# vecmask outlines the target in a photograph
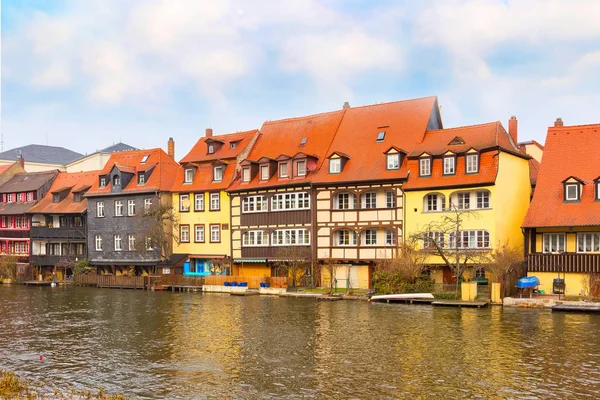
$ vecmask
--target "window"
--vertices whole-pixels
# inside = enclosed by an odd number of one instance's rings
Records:
[[[243,168],[242,173],[242,181],[245,182],[250,182],[250,168],[246,167],[247,168]]]
[[[258,230],[260,231],[248,231],[244,233],[243,238],[243,247],[262,246],[269,246],[269,236],[267,232]]]
[[[146,250],[148,251],[152,251],[153,249],[153,242],[151,237],[146,237],[146,241],[145,239],[146,245]]]
[[[134,216],[136,211],[135,204],[135,200],[128,200],[128,215],[130,216]]]
[[[120,177],[119,175],[114,175],[113,178],[113,187],[119,187],[121,182]]]
[[[196,193],[198,194],[194,194],[194,211],[203,211],[204,209],[204,193]]]
[[[388,192],[390,191],[386,192],[386,208],[394,208],[395,206],[395,197],[396,197],[394,192]]]
[[[370,209],[377,208],[377,193],[375,192],[368,192],[364,194],[363,193],[361,204],[362,208],[366,209]]]
[[[306,161],[298,161],[297,164],[297,175],[300,176],[305,176],[306,174]]]
[[[136,236],[133,234],[129,234],[128,237],[128,247],[129,251],[134,251],[135,249]]]
[[[287,163],[282,163],[280,164],[279,165],[279,177],[284,178],[284,177],[288,177],[287,167],[288,167]]]
[[[490,193],[486,191],[480,191],[482,192],[477,192],[477,208],[479,209],[486,208],[490,208]]]
[[[185,243],[189,243],[190,239],[189,234],[189,225],[181,225],[179,226],[180,232],[180,242]]]
[[[213,180],[216,182],[221,182],[223,178],[223,166],[215,166],[213,172]]]
[[[341,171],[341,159],[339,158],[335,159],[330,159],[329,162],[329,173],[333,174],[342,172]]]
[[[565,252],[565,233],[555,233],[551,234],[549,233],[547,234],[543,234],[543,253],[550,253]]]
[[[443,174],[446,175],[451,175],[455,174],[455,157],[453,156],[451,157],[444,157],[443,160]]]
[[[483,268],[478,268],[480,269],[476,269],[475,272],[474,277],[477,278],[485,278],[485,269]]]
[[[336,232],[337,239],[336,242],[338,246],[356,246],[357,244],[357,234],[355,231],[349,230],[340,230]]]
[[[180,212],[188,212],[190,209],[189,199],[189,195],[187,194],[180,194],[179,197],[179,206]]]
[[[578,184],[566,184],[565,187],[565,197],[567,201],[570,201],[579,200],[578,191]]]
[[[423,245],[423,249],[435,249],[438,247],[445,247],[444,234],[441,232],[434,231],[424,232]]]
[[[210,242],[220,242],[220,225],[210,225],[211,233]]]
[[[14,245],[14,253],[19,254],[28,254],[29,250],[29,247],[27,242],[15,242]]]
[[[208,147],[208,153],[210,154],[214,153],[214,145],[212,144],[211,143]]]
[[[271,199],[271,211],[293,210],[310,209],[310,197],[309,193],[305,192],[293,192],[295,193],[275,194]]]
[[[138,173],[138,185],[144,185],[145,183],[145,174],[143,173]]]
[[[144,199],[144,209],[147,214],[149,212],[152,205],[152,199],[146,198],[148,199]]]
[[[269,178],[269,166],[267,165],[262,165],[261,168],[261,180],[268,180]]]
[[[302,138],[299,146],[300,147],[304,147],[307,141],[307,139],[306,137]]]
[[[194,169],[192,168],[186,168],[184,174],[184,183],[192,183],[194,178]]]
[[[426,195],[426,201],[425,208],[427,212],[442,211],[444,208],[444,201],[443,196],[436,194],[430,194]]]
[[[375,229],[368,229],[364,231],[363,235],[364,239],[363,240],[363,244],[369,246],[377,245],[377,230]]]
[[[54,203],[59,203],[60,201],[60,194],[53,194],[52,201]]]
[[[295,246],[305,246],[310,245],[310,233],[308,229],[280,229],[282,230],[277,230],[272,233],[272,239],[271,246],[282,246],[286,245]]]
[[[388,245],[396,245],[396,231],[392,229],[387,229],[385,233],[385,244]]]
[[[106,186],[106,178],[104,177],[100,177],[100,184],[99,184],[101,188],[107,187]]]
[[[449,234],[449,244],[451,248],[463,248],[470,249],[489,248],[490,244],[489,232],[482,230],[464,230],[466,231],[453,232]]]
[[[237,147],[238,143],[239,142],[231,142],[230,144],[230,148],[233,149],[235,149]]]
[[[431,174],[431,159],[427,158],[425,158],[419,160],[419,175],[422,176],[430,176]]]
[[[73,201],[77,203],[82,201],[82,194],[80,193],[74,193]]]
[[[149,157],[149,155],[144,155],[140,163],[144,164],[145,163],[146,163]]]
[[[23,200],[22,193],[17,193],[16,198],[17,196],[17,202],[22,202]]]
[[[377,137],[377,142],[382,142],[384,140],[386,132],[384,131],[379,131]]]
[[[600,233],[577,233],[577,251],[580,253],[596,252],[600,252]]]
[[[598,182],[597,180],[595,187],[596,185],[596,200],[600,200],[600,180]]]
[[[468,193],[458,193],[457,196],[457,208],[461,210],[466,210],[470,209],[470,193],[466,192]]]
[[[2,216],[1,219],[1,226],[4,227],[2,228],[7,227],[7,218],[6,216]]]
[[[11,193],[10,192],[7,196],[7,201],[8,203],[12,203],[13,201],[13,194]]]
[[[99,217],[104,217],[104,202],[102,201],[98,201],[97,204],[97,212],[96,216]]]
[[[468,154],[470,155],[466,155],[466,173],[477,173],[479,165],[478,154]]]
[[[195,242],[204,242],[205,240],[205,234],[204,225],[195,225]]]
[[[243,199],[242,204],[242,212],[244,213],[261,212],[268,211],[267,200],[265,196],[250,196]]]
[[[211,193],[210,196],[210,209],[211,211],[216,210],[220,210],[220,194],[218,193]]]
[[[115,217],[116,216],[123,216],[123,205],[122,201],[118,200],[114,202]]]
[[[32,201],[33,197],[33,195],[30,191],[28,194],[27,192],[27,200],[28,202]]]
[[[334,201],[334,209],[342,210],[347,209],[356,209],[357,207],[356,200],[356,196],[352,193],[343,192],[345,193],[339,193],[335,196]]]
[[[387,168],[388,170],[392,170],[399,169],[399,158],[400,160],[399,154],[395,153],[397,154],[388,154],[387,157]]]
[[[121,251],[122,249],[122,242],[121,235],[115,235],[114,238],[114,250],[117,251]]]

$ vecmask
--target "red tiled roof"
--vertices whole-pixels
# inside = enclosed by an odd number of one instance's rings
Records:
[[[295,118],[265,122],[260,130],[260,135],[247,158],[251,161],[257,161],[264,157],[275,159],[282,155],[295,155],[300,152],[312,155],[318,159],[315,163],[311,162],[307,163],[307,173],[305,177],[279,178],[277,173],[267,181],[260,181],[258,175],[250,182],[241,183],[238,178],[232,183],[229,189],[234,190],[292,185],[310,182],[314,175],[314,171],[319,170],[329,152],[332,140],[344,114],[344,110],[331,112]],[[306,143],[301,147],[301,140],[306,137]]]
[[[408,162],[405,162],[401,168],[401,172],[409,172],[409,181],[402,187],[406,190],[413,190],[433,188],[491,184],[495,182],[498,167],[497,152],[498,148],[520,157],[529,158],[518,149],[500,122],[492,122],[484,124],[437,130],[427,131],[422,142],[415,147],[409,154]],[[480,160],[479,172],[475,174],[466,174],[465,159],[463,155],[471,149],[480,151]],[[456,174],[444,176],[441,156],[450,151],[458,155],[456,162]],[[419,177],[419,161],[417,157],[425,153],[434,157],[430,177]],[[449,145],[454,141],[459,144]]]
[[[257,129],[241,132],[200,138],[190,151],[179,163],[199,162],[212,160],[233,158],[237,157],[240,152],[244,150],[258,130]],[[212,139],[223,143],[222,147],[216,152],[208,155],[208,146],[205,142]],[[231,142],[239,142],[235,148],[231,148]]]
[[[60,192],[77,186],[81,187],[85,185],[91,185],[97,178],[99,171],[87,171],[89,172],[70,173],[60,172],[54,181],[48,193],[34,206],[27,211],[30,213],[81,213],[87,209],[87,201],[84,197],[81,202],[73,202],[75,190],[70,190],[67,196],[59,203],[53,203],[53,193]]]
[[[138,185],[137,176],[134,176],[126,187],[117,194],[143,193],[159,191],[170,191],[172,187],[179,169],[179,165],[160,148],[130,151],[113,153],[102,170],[97,176],[86,196],[90,196],[111,195],[111,179],[107,179],[107,186],[103,188],[99,188],[99,181],[98,177],[101,175],[108,175],[116,165],[119,170],[134,173],[147,170],[147,165],[157,165],[154,169],[143,185]],[[145,156],[148,156],[145,163],[140,163]]]
[[[326,167],[320,169],[312,181],[316,183],[343,182],[395,179],[407,176],[399,170],[387,170],[385,152],[392,147],[404,149],[411,149],[422,140],[433,112],[437,115],[437,100],[436,96],[358,107],[347,108],[328,153],[334,153],[347,155],[348,159],[341,173],[331,175]],[[378,143],[377,138],[379,131],[385,131],[384,139]]]
[[[539,172],[540,164],[538,161],[533,158],[532,157],[529,161],[529,170],[530,182],[532,186],[536,186]]]
[[[600,174],[600,157],[594,152],[600,140],[600,124],[579,126],[549,127],[545,144],[544,156],[539,171],[537,183],[533,198],[523,223],[523,227],[559,227],[600,225],[600,202],[595,201],[595,194],[594,181]],[[570,176],[576,176],[584,181],[580,203],[567,203],[563,202],[564,194],[563,181]]]
[[[213,182],[213,165],[210,163],[203,163],[197,164],[193,182],[189,183],[184,183],[184,167],[180,167],[175,179],[175,183],[170,191],[175,192],[194,192],[218,190],[226,190],[233,179],[237,165],[235,160],[226,161],[222,182]]]

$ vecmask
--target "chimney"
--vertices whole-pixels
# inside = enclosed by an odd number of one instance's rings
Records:
[[[564,126],[564,124],[562,118],[558,117],[560,118],[556,118],[556,121],[554,122],[554,126],[558,127],[559,126]]]
[[[173,159],[174,159],[175,155],[175,143],[172,137],[170,137],[168,141],[168,150],[167,152],[169,156]]]
[[[24,168],[24,164],[25,162],[22,154],[19,154],[18,160],[17,160],[22,167]]]
[[[518,121],[515,115],[511,116],[508,122],[508,129],[509,133],[513,140],[514,144],[518,146]]]
[[[213,132],[212,128],[206,128],[206,132],[205,137],[211,137],[213,136]]]
[[[344,102],[343,107],[343,109],[347,109],[351,107],[350,106],[349,102],[345,101],[347,102]]]

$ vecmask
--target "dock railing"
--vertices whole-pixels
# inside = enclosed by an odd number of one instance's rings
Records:
[[[277,288],[287,288],[288,283],[288,279],[285,277],[270,277],[266,280],[265,277],[257,276],[232,276],[214,275],[204,277],[206,286],[207,285],[223,286],[225,282],[248,282],[248,288],[258,289],[260,287],[260,283],[263,282],[268,281],[270,287]]]

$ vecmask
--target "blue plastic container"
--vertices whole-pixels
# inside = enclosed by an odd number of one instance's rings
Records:
[[[540,283],[538,278],[534,276],[529,276],[531,277],[526,277],[522,278],[517,281],[517,287],[521,289],[526,288],[532,288],[537,287]]]

